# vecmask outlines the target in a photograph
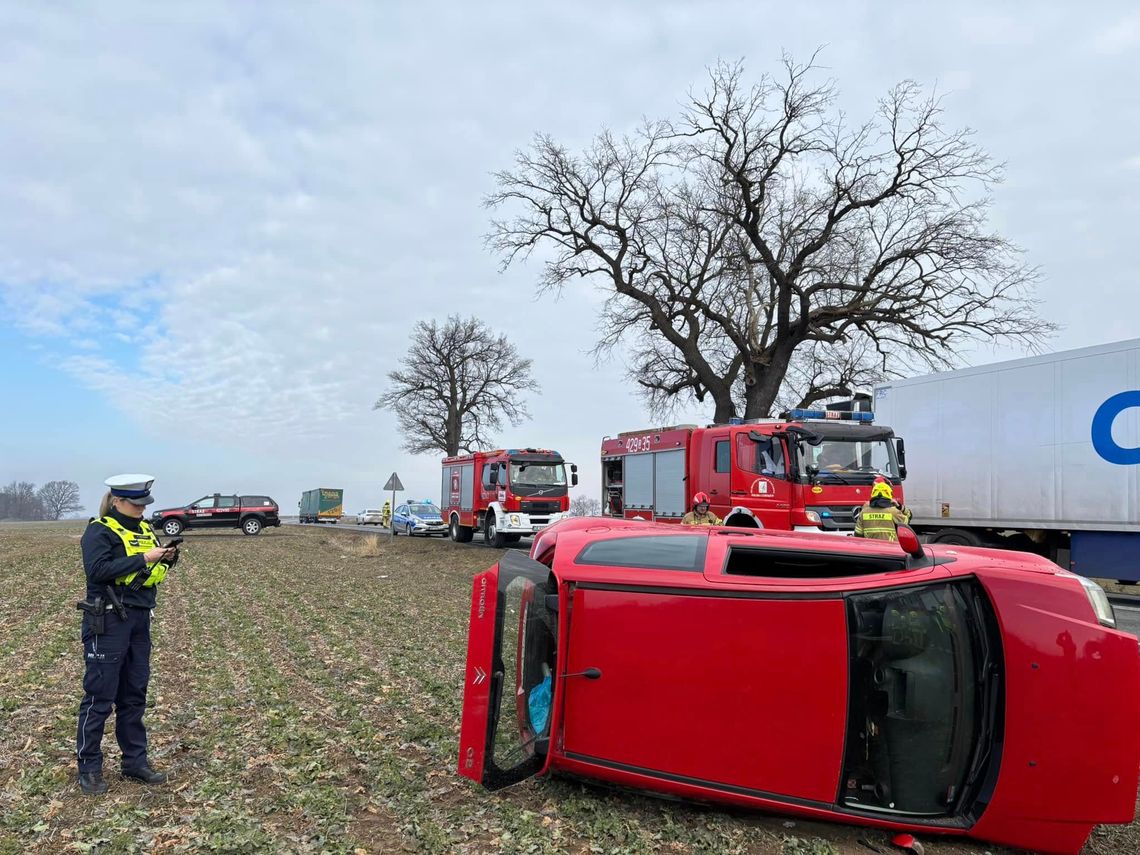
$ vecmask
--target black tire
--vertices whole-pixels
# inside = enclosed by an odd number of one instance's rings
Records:
[[[976,532],[966,529],[949,528],[940,530],[930,536],[928,542],[951,546],[958,546],[977,547],[983,545],[983,540]]]
[[[181,534],[185,527],[182,521],[176,518],[172,518],[164,521],[162,528],[163,533],[171,537]]]
[[[518,534],[513,534],[509,535],[504,535],[506,543],[510,544],[514,544],[520,542],[522,535]]]
[[[393,521],[390,525],[390,532],[393,537],[398,535],[398,531],[397,527]]]
[[[489,548],[500,549],[504,548],[506,541],[505,535],[499,532],[497,525],[497,521],[496,514],[492,511],[488,511],[485,517],[484,530],[484,542]]]
[[[242,530],[245,535],[254,536],[259,535],[263,527],[261,520],[256,517],[247,517],[242,523]]]
[[[472,540],[473,534],[473,529],[460,524],[458,515],[452,515],[449,524],[449,533],[453,542],[460,543],[468,543]]]
[[[411,523],[406,523],[406,533],[410,539],[414,534],[413,527]]]

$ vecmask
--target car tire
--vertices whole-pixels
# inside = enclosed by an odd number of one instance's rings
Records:
[[[172,537],[181,534],[185,527],[181,520],[175,518],[166,520],[163,524],[162,530],[165,535]]]
[[[474,533],[472,528],[460,524],[458,515],[454,515],[450,518],[449,527],[449,533],[453,542],[460,543],[469,543],[472,539]]]
[[[251,536],[255,536],[259,534],[263,527],[262,523],[257,517],[247,517],[242,523],[242,530],[245,535]]]
[[[497,517],[493,511],[489,511],[485,516],[484,533],[484,543],[491,548],[498,549],[504,548],[506,541],[505,535],[499,532],[497,525]]]
[[[390,532],[392,536],[398,535],[398,528],[394,522],[390,524]]]
[[[931,536],[927,542],[932,543],[953,546],[979,547],[984,545],[982,538],[974,531],[967,529],[947,528],[939,531]]]
[[[413,527],[409,522],[406,526],[406,533],[408,536],[410,538],[414,536]]]

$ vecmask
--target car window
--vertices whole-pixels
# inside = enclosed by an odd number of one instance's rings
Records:
[[[232,496],[221,496],[217,498],[217,508],[232,508],[236,506],[236,497]]]
[[[428,504],[416,504],[409,506],[412,513],[417,515],[426,516],[432,516],[439,515],[439,510],[435,506]]]
[[[585,547],[574,562],[579,564],[694,571],[704,571],[707,535],[667,535],[622,537],[593,542]]]
[[[246,507],[251,507],[255,506],[268,507],[273,505],[273,501],[268,496],[243,496],[240,501],[241,506]]]
[[[402,505],[397,508],[396,513],[403,515],[407,513],[407,505]]]
[[[214,496],[204,497],[194,502],[191,506],[192,508],[203,509],[214,508],[216,500]]]

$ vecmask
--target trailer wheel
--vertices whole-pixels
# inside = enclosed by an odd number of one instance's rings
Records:
[[[452,515],[449,524],[449,533],[452,540],[457,543],[467,543],[471,541],[473,536],[473,528],[460,525],[458,515]]]
[[[971,530],[965,529],[948,528],[939,530],[936,534],[931,535],[928,542],[946,545],[976,547],[983,545],[983,540],[978,534]]]
[[[484,539],[485,545],[495,549],[502,549],[505,545],[505,536],[498,531],[497,524],[497,517],[493,510],[489,510],[486,515],[484,529]]]

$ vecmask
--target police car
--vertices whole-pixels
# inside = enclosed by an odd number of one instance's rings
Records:
[[[421,502],[410,502],[398,506],[393,513],[391,524],[391,530],[393,534],[404,533],[410,535],[421,535],[428,536],[432,535],[447,536],[447,527],[442,518],[440,509],[429,500]]]

